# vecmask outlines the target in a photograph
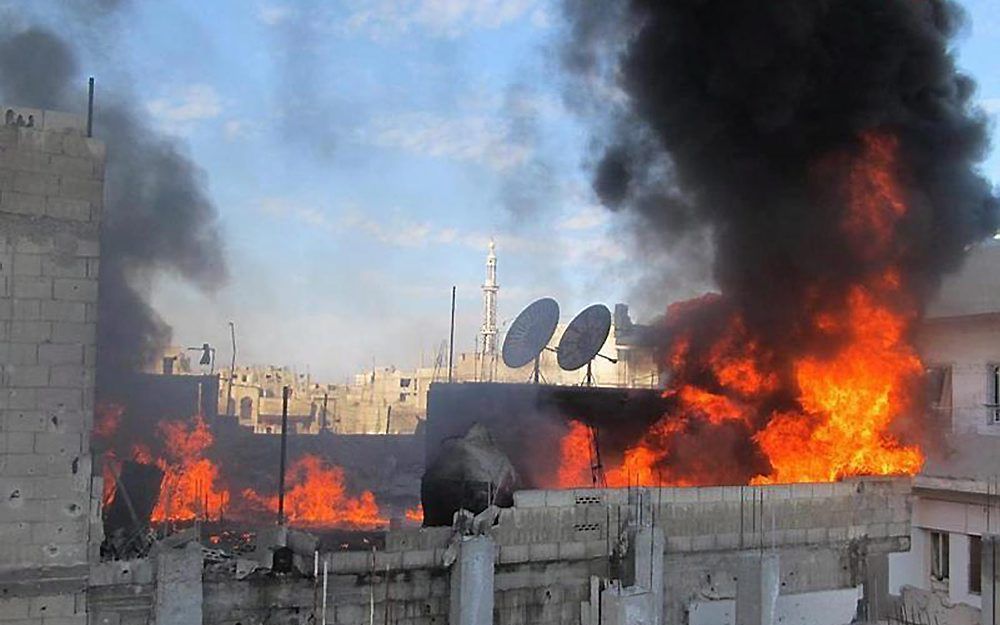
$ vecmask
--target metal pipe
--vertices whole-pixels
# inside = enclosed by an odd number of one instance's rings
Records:
[[[321,625],[326,625],[327,619],[327,600],[328,578],[328,558],[324,557],[323,566],[322,606],[321,611]]]
[[[448,382],[452,384],[453,378],[453,354],[455,321],[456,295],[456,285],[452,287],[451,309],[450,335],[449,346],[448,377]]]
[[[278,525],[282,525],[285,519],[284,514],[285,482],[287,435],[288,405],[288,401],[291,390],[289,386],[283,386],[282,391],[282,416],[281,429],[280,452],[280,472],[278,498]]]
[[[88,81],[88,98],[87,121],[87,137],[89,138],[93,136],[92,128],[93,122],[93,111],[94,97],[95,81],[93,77],[90,77]]]

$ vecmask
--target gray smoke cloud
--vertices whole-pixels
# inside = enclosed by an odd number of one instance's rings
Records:
[[[144,287],[157,272],[172,273],[207,291],[220,287],[228,276],[216,209],[205,191],[205,175],[175,141],[157,133],[130,93],[103,91],[99,88],[95,108],[95,137],[107,143],[106,198],[101,234],[102,257],[98,307],[98,396],[114,395],[115,372],[134,370],[146,364],[170,341],[171,329],[148,304]],[[0,30],[0,96],[6,102],[17,105],[80,112],[86,102],[85,77],[81,74],[76,52],[64,36],[43,27]],[[105,1],[94,4],[78,2],[73,8],[82,10],[90,6],[108,13],[127,3]]]

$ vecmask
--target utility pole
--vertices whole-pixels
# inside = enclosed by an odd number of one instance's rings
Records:
[[[451,312],[450,333],[449,348],[448,371],[448,382],[452,384],[453,378],[453,365],[455,317],[456,287],[453,285],[451,303]]]
[[[278,496],[278,525],[283,525],[285,520],[284,510],[285,486],[286,451],[287,441],[288,401],[291,390],[289,386],[283,386],[282,391],[282,416],[280,442],[280,476]]]
[[[236,374],[235,370],[236,354],[236,347],[235,326],[233,321],[229,321],[229,325],[231,333],[232,348],[231,363],[227,392],[226,415],[231,416],[230,410],[233,403],[232,398],[232,390],[234,381]],[[235,412],[235,406],[232,406],[233,412]]]

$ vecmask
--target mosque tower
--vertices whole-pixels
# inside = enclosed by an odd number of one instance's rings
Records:
[[[497,349],[497,296],[499,288],[496,278],[497,258],[495,252],[495,243],[491,237],[488,247],[488,254],[486,262],[486,280],[482,286],[483,296],[483,317],[480,335],[479,349],[480,353],[486,356],[495,356]]]

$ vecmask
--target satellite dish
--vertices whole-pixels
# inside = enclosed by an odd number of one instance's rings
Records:
[[[543,298],[532,303],[519,314],[507,331],[502,349],[502,358],[505,365],[511,368],[519,368],[535,360],[545,348],[555,331],[559,318],[559,307],[556,301],[550,298]]]
[[[562,336],[558,348],[557,361],[560,367],[567,371],[574,371],[588,364],[596,357],[606,341],[610,331],[612,319],[610,310],[602,304],[595,304],[585,309],[577,315],[567,327]]]

